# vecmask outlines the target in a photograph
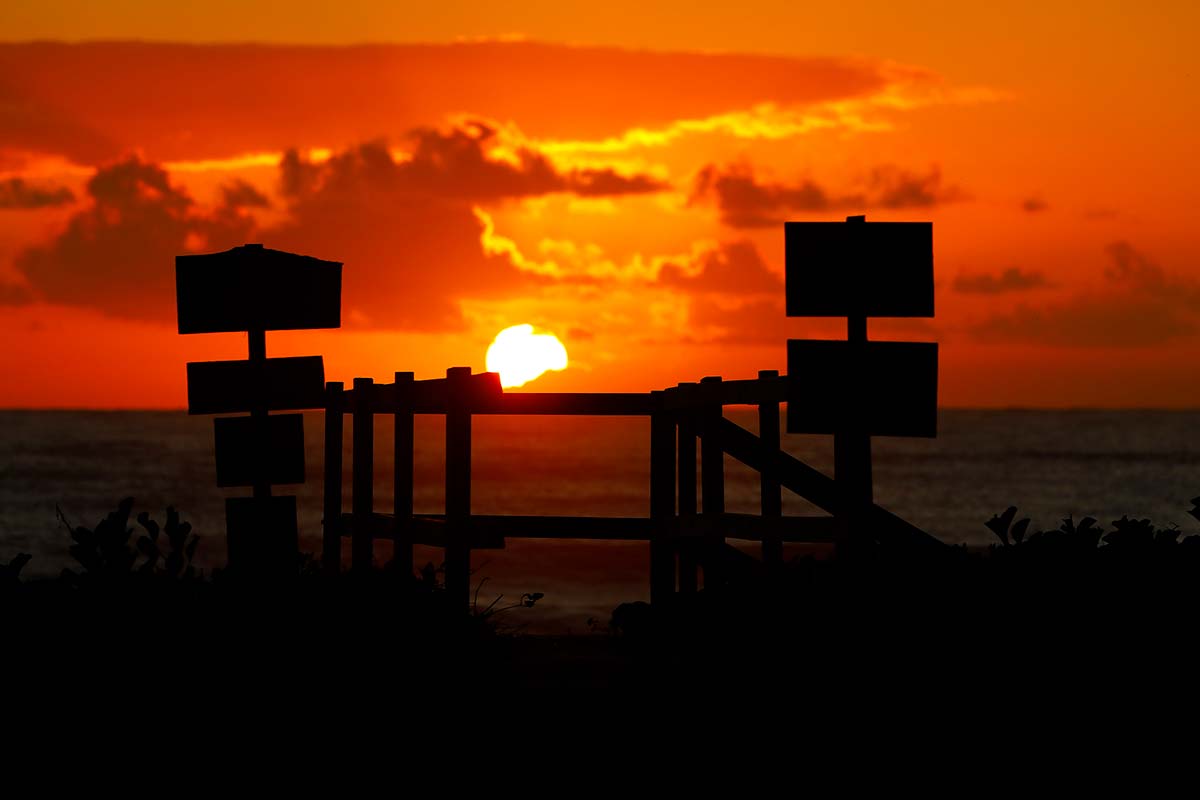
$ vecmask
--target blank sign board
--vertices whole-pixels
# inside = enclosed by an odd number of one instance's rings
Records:
[[[217,487],[252,486],[259,483],[280,484],[304,483],[305,477],[303,417],[300,413],[268,416],[260,420],[252,417],[229,417],[214,419]]]
[[[788,316],[837,317],[932,317],[934,312],[932,236],[932,222],[879,222],[849,221],[845,222],[786,222],[785,227],[786,274],[786,312]]]
[[[324,408],[324,377],[322,356],[271,358],[260,361],[233,361],[191,362],[187,364],[188,414],[215,414],[247,412],[259,407],[269,410],[296,410]]]
[[[180,334],[325,328],[340,328],[341,263],[264,248],[260,245],[245,245],[224,252],[176,257],[176,277],[178,328]]]
[[[856,432],[876,436],[935,437],[937,428],[938,345],[931,343],[788,340],[787,429],[789,433],[826,434]]]

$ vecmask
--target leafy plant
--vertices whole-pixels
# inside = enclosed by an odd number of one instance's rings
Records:
[[[136,522],[145,532],[132,542],[134,531],[130,523],[135,499],[128,497],[120,501],[116,510],[112,511],[92,529],[81,526],[72,526],[61,509],[56,508],[59,519],[69,532],[74,542],[68,551],[89,578],[110,580],[128,577],[132,574],[149,577],[155,576],[170,579],[191,579],[198,576],[192,562],[199,543],[199,537],[193,534],[191,524],[181,521],[179,513],[172,507],[168,507],[166,525],[161,526],[144,511],[137,515]],[[63,569],[63,577],[76,582],[83,576],[69,569]]]

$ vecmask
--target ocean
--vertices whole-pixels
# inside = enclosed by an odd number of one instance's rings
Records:
[[[1125,514],[1199,533],[1200,527],[1188,513],[1200,482],[1200,411],[992,411],[946,410],[940,413],[937,439],[873,439],[875,501],[945,541],[985,547],[993,539],[983,522],[1011,504],[1033,519],[1033,529],[1056,527],[1066,515],[1095,517],[1105,526]],[[207,569],[224,562],[224,497],[240,492],[215,488],[212,419],[176,412],[0,411],[0,562],[24,551],[34,556],[23,576],[49,576],[70,565],[68,532],[57,519],[56,507],[74,525],[93,526],[126,495],[161,523],[168,505],[176,506],[202,539],[196,562]],[[476,417],[474,421],[472,509],[475,513],[638,516],[648,515],[649,423],[642,418]],[[643,543],[510,540],[504,550],[476,551],[471,562],[481,607],[504,595],[498,606],[518,601],[524,591],[546,595],[534,608],[515,608],[503,614],[512,625],[536,632],[587,632],[621,602],[648,598],[648,546]],[[416,424],[415,506],[419,513],[440,513],[443,501],[444,427],[441,417],[420,416]],[[320,553],[322,414],[305,414],[307,483],[275,490],[298,495],[302,551]],[[726,506],[729,511],[757,512],[757,474],[726,457]],[[376,509],[391,510],[391,418],[376,417]],[[829,437],[785,436],[785,449],[820,470],[832,473],[832,441]],[[819,513],[801,499],[784,492],[784,514]],[[726,416],[753,431],[756,427],[756,411],[734,408]],[[440,563],[440,550],[417,548],[417,564]],[[381,563],[391,556],[391,542],[379,542],[375,555]],[[349,511],[349,453],[346,449],[345,502]]]

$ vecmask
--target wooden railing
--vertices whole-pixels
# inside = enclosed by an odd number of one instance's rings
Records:
[[[835,481],[780,450],[779,404],[785,400],[786,380],[773,371],[760,372],[757,380],[724,381],[717,377],[648,393],[504,393],[495,373],[472,374],[470,368],[451,368],[444,379],[415,381],[412,372],[397,372],[393,384],[376,384],[370,378],[356,378],[350,391],[337,381],[326,384],[325,419],[324,569],[333,574],[341,570],[341,537],[351,537],[351,570],[369,570],[376,538],[394,541],[394,567],[406,575],[413,571],[413,544],[444,547],[446,589],[457,604],[469,604],[471,550],[502,547],[507,538],[589,539],[649,542],[651,603],[659,603],[675,593],[697,592],[701,572],[706,586],[722,584],[730,553],[727,538],[761,541],[763,563],[768,570],[782,566],[784,542],[833,542],[845,533],[846,504]],[[471,512],[472,417],[480,415],[644,416],[650,418],[650,472],[647,517],[516,516],[478,515]],[[414,414],[437,414],[446,416],[445,514],[413,514]],[[374,415],[391,414],[394,421],[394,505],[389,515],[374,511]],[[730,455],[760,472],[760,515],[725,512],[724,454]],[[872,503],[865,514],[875,535],[915,546],[941,546],[937,540]],[[349,413],[353,422],[351,513],[343,513],[342,463],[344,418]],[[786,487],[834,516],[783,517],[781,492]],[[758,408],[760,434],[755,435],[723,417],[724,405],[752,405]],[[701,496],[696,493],[697,465],[700,471]],[[700,442],[700,464],[696,459],[696,442]]]

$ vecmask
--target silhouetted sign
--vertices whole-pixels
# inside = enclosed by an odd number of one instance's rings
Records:
[[[265,498],[237,497],[226,499],[227,544],[229,563],[247,571],[260,572],[274,570],[283,573],[296,573],[297,541],[296,496],[274,496]]]
[[[299,414],[272,415],[266,418],[264,439],[260,440],[256,429],[259,421],[251,417],[228,417],[214,419],[217,483],[219,487],[251,486],[265,481],[271,484],[297,484],[305,481],[303,416]]]
[[[324,328],[340,328],[341,263],[269,249],[250,244],[219,253],[176,256],[176,277],[178,328],[180,334]]]
[[[935,437],[937,427],[938,348],[933,343],[788,340],[788,381],[787,432],[792,433],[825,434],[855,432],[876,436],[902,436]]]
[[[786,312],[788,316],[841,317],[930,317],[934,316],[932,222],[874,222],[853,221],[849,222],[785,222],[786,282]]]
[[[260,361],[235,361],[189,362],[187,368],[188,414],[216,414],[246,412],[260,406],[268,410],[296,410],[324,408],[324,374],[322,356],[306,356],[302,357],[271,358]]]

